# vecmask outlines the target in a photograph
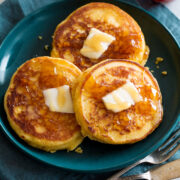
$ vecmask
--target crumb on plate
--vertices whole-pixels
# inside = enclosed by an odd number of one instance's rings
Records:
[[[163,75],[167,75],[167,71],[162,71],[161,74]]]
[[[156,64],[158,64],[164,60],[162,57],[157,57],[155,63]]]
[[[43,38],[43,37],[39,35],[38,38],[40,40],[44,39]]]
[[[81,147],[79,147],[75,149],[75,152],[81,154],[83,153],[83,151]]]
[[[49,45],[45,45],[44,48],[46,51],[49,49]]]

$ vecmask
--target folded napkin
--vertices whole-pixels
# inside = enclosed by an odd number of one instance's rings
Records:
[[[52,167],[37,161],[29,157],[20,151],[6,138],[1,129],[0,130],[0,179],[3,180],[20,180],[18,179],[25,180],[60,180],[76,180],[78,179],[83,180],[96,179],[101,180],[105,179],[115,172],[111,172],[99,174],[86,174],[71,172],[58,168]],[[15,25],[19,21],[25,16],[29,14],[33,11],[41,7],[56,1],[58,0],[27,0],[29,1],[21,0],[0,0],[0,44],[5,37],[8,33]],[[179,19],[174,16],[164,5],[160,4],[156,4],[149,0],[123,0],[125,1],[140,6],[142,6],[149,11],[162,23],[167,27],[176,38],[180,45],[180,33],[179,26],[180,28],[180,23]],[[132,170],[125,174],[136,174],[144,171],[152,167],[152,165],[140,165]],[[180,159],[180,151],[179,151],[169,160]]]

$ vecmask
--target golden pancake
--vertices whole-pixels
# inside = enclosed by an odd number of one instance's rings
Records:
[[[72,150],[78,146],[82,141],[82,137],[80,133],[80,128],[76,121],[74,114],[66,113],[53,112],[49,110],[48,106],[46,106],[45,101],[43,94],[43,90],[50,88],[55,88],[64,85],[69,85],[71,90],[75,79],[82,73],[76,66],[69,62],[59,58],[43,57],[38,57],[30,60],[21,65],[18,69],[14,74],[12,78],[8,89],[5,95],[4,104],[8,119],[10,124],[13,129],[18,135],[22,139],[32,146],[46,151],[55,152],[56,150],[65,149]]]
[[[146,46],[143,33],[142,33],[141,29],[135,20],[129,15],[118,7],[111,4],[98,2],[94,3],[90,3],[86,5],[81,7],[68,16],[65,20],[58,25],[54,33],[52,46],[51,57],[60,57],[68,60],[78,66],[82,71],[101,61],[107,59],[127,59],[132,60],[139,63],[143,66],[146,62],[149,54],[149,48]],[[109,34],[115,37],[117,39],[111,43],[107,50],[103,53],[99,59],[91,59],[81,55],[80,50],[83,46],[83,44],[87,37],[89,33],[91,28],[95,28],[101,31]]]
[[[155,130],[162,120],[163,111],[162,104],[162,98],[160,90],[157,82],[151,73],[145,68],[134,62],[126,60],[106,60],[84,71],[78,79],[76,83],[76,87],[73,91],[74,109],[76,114],[76,118],[81,127],[81,131],[84,136],[88,136],[90,139],[98,141],[103,143],[116,144],[121,144],[134,143],[143,139]],[[102,100],[102,97],[115,90],[123,86],[128,81],[134,84],[142,98],[142,100],[136,103],[129,108],[125,110],[116,113],[110,110],[107,110]]]

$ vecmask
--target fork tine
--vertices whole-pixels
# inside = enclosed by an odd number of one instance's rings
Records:
[[[163,162],[167,160],[177,152],[180,148],[180,144],[179,143],[176,147],[163,156]]]
[[[163,149],[162,149],[159,151],[163,154],[166,154],[174,145],[180,141],[180,136],[177,137]]]
[[[168,144],[171,140],[173,138],[179,133],[180,133],[180,128],[178,129],[165,141],[158,149],[159,150],[160,150]]]

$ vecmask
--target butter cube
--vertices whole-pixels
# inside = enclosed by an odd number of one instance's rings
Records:
[[[91,28],[91,29],[87,38],[84,42],[84,44],[80,52],[83,56],[94,59],[98,59],[108,48],[111,43],[115,40],[115,37],[106,33],[103,32],[95,28]]]
[[[102,98],[102,102],[103,101],[105,106],[107,109],[112,111],[116,113],[127,109],[129,108],[136,103],[142,100],[142,98],[139,93],[134,84],[128,81],[128,82],[121,87],[115,90],[110,93],[109,93]]]
[[[54,112],[69,113],[74,113],[73,106],[73,104],[70,92],[69,87],[68,85],[64,85],[56,88],[52,88],[44,90],[43,93],[45,99],[45,103],[49,108],[50,110]]]
[[[137,89],[132,82],[129,81],[125,84],[124,84],[122,88],[128,92],[134,101],[135,103],[141,101],[142,99],[142,98]]]

